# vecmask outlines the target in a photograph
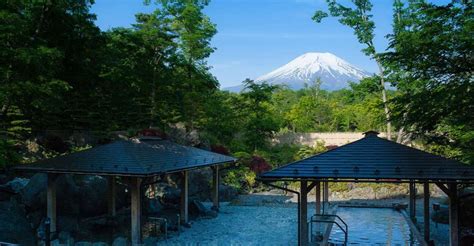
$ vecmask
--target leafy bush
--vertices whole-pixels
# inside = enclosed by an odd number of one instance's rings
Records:
[[[12,165],[19,163],[20,159],[20,155],[16,152],[15,147],[12,141],[4,140],[5,139],[0,139],[0,170]]]

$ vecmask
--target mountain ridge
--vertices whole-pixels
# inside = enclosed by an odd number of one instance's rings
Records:
[[[325,52],[326,53],[310,52],[299,56],[282,66],[270,72],[255,79],[256,82],[266,82],[275,85],[285,85],[292,89],[297,90],[303,88],[307,84],[316,81],[316,79],[320,78],[322,82],[321,87],[323,89],[332,91],[349,87],[348,81],[357,82],[366,77],[370,76],[371,74],[353,65],[341,58],[331,53]],[[238,86],[228,87],[223,89],[235,92],[239,92],[243,88],[242,84]]]

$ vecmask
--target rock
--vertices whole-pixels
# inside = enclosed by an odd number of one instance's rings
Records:
[[[73,233],[79,231],[80,227],[79,226],[79,222],[77,217],[75,216],[59,216],[58,219],[58,229],[59,227],[61,231]]]
[[[67,246],[74,246],[74,239],[69,232],[61,231],[58,236],[58,239],[61,244]]]
[[[0,174],[0,185],[7,183],[9,179],[7,175],[3,174]]]
[[[197,169],[199,170],[194,170],[189,172],[189,184],[189,196],[195,199],[201,200],[205,200],[211,197],[211,189],[212,173],[210,169]]]
[[[156,196],[161,197],[161,201],[165,204],[178,204],[180,201],[180,189],[178,189],[169,184],[165,183],[160,183],[156,184]]]
[[[119,237],[115,238],[112,244],[112,246],[126,246],[130,245],[127,239],[123,237]]]
[[[23,208],[15,201],[17,200],[11,199],[13,200],[0,202],[0,238],[2,242],[6,242],[15,244],[26,245],[35,245],[35,236],[34,231],[31,227],[30,223],[26,218],[26,214]]]
[[[238,195],[238,191],[233,187],[224,185],[219,185],[219,200],[225,202],[229,202],[236,199]]]
[[[84,176],[79,184],[80,196],[80,213],[86,217],[99,215],[107,213],[107,203],[106,199],[107,191],[107,180],[100,176]]]
[[[96,242],[92,243],[92,246],[108,246],[108,244],[104,242]]]
[[[12,191],[16,192],[14,193],[18,193],[29,183],[29,179],[23,178],[18,178],[18,177],[6,183],[6,186],[10,187]]]
[[[90,246],[94,245],[90,242],[82,241],[81,242],[77,242],[73,245],[76,246]]]
[[[189,211],[191,215],[200,216],[205,216],[208,211],[208,210],[201,202],[197,200],[193,200],[189,205]]]
[[[143,241],[143,244],[146,246],[156,246],[156,245],[158,242],[159,241],[158,238],[154,237],[147,237],[149,238],[145,238]]]
[[[57,201],[58,213],[65,215],[72,215],[79,214],[79,202],[78,189],[71,175],[61,175],[56,179],[57,195]],[[25,187],[20,192],[22,202],[27,206],[28,211],[36,211],[38,210],[45,211],[46,205],[46,198],[47,178],[47,174],[38,173],[33,176]]]
[[[160,199],[153,199],[145,198],[144,203],[145,201],[146,207],[146,211],[151,214],[156,214],[160,212],[163,208],[163,206],[159,200]]]

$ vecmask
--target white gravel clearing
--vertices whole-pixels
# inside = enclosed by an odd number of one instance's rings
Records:
[[[296,229],[297,223],[297,211],[296,207],[267,207],[245,206],[235,206],[229,205],[221,207],[218,218],[209,219],[201,219],[193,222],[192,227],[183,231],[179,236],[175,235],[166,241],[161,241],[158,245],[297,245],[297,239]],[[314,212],[310,210],[309,214]]]

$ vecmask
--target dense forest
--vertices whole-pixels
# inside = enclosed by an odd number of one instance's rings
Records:
[[[371,19],[371,5],[369,1],[355,1],[354,6],[344,6],[335,1],[328,1],[328,12],[318,11],[314,14],[315,28],[327,17],[338,18],[341,24],[351,27],[364,48],[362,52],[379,64],[380,73],[357,83],[351,83],[349,88],[337,91],[320,90],[321,81],[311,81],[303,90],[293,91],[287,88],[245,80],[245,89],[240,93],[232,93],[219,90],[219,81],[211,74],[207,59],[214,50],[210,42],[218,29],[203,11],[209,0],[158,0],[147,4],[157,5],[153,13],[137,13],[135,24],[129,28],[118,28],[102,31],[94,23],[96,17],[90,10],[93,0],[30,1],[26,0],[7,0],[0,3],[0,167],[29,161],[20,155],[22,148],[40,132],[46,130],[88,130],[106,139],[112,131],[136,131],[148,128],[157,129],[165,133],[178,126],[189,132],[197,132],[202,142],[209,146],[220,146],[239,156],[258,155],[278,164],[300,157],[321,151],[320,147],[270,146],[269,141],[277,132],[316,132],[377,130],[391,133],[392,140],[402,142],[408,139],[420,141],[427,150],[469,163],[474,163],[474,80],[473,76],[474,62],[474,13],[472,2],[467,1],[438,5],[419,0],[406,3],[394,0],[393,33],[388,36],[389,46],[377,51],[373,43],[375,23]]]

